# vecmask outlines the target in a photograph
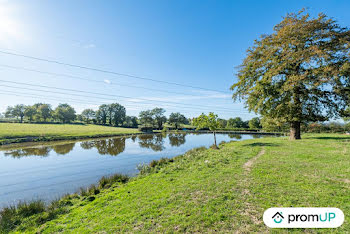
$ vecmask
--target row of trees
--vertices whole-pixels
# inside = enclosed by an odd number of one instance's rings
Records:
[[[107,124],[115,126],[126,125],[132,127],[137,127],[138,123],[136,117],[130,116],[126,116],[126,111],[125,107],[117,103],[107,104],[100,105],[97,111],[90,109],[85,109],[80,115],[76,113],[75,109],[68,104],[59,104],[54,110],[50,104],[37,103],[33,105],[26,105],[20,104],[13,106],[8,107],[4,114],[5,118],[17,118],[22,123],[25,119],[29,122],[38,122],[59,121],[63,123],[69,123],[76,120],[88,123],[102,124],[105,125]]]
[[[235,117],[237,118],[230,118],[227,120],[218,118],[218,120],[220,128],[225,128],[229,129],[236,128],[242,128],[249,129],[247,128],[254,129],[258,129],[262,128],[261,124],[260,119],[259,117],[255,117],[248,121],[244,121],[239,117]]]
[[[140,112],[139,117],[140,123],[146,126],[153,127],[155,127],[159,129],[162,129],[164,124],[167,122],[171,125],[172,125],[177,129],[183,124],[190,124],[190,120],[186,118],[183,114],[179,113],[180,112],[171,113],[168,118],[164,115],[165,111],[165,109],[161,108],[155,108],[151,110],[142,111]]]
[[[168,118],[165,115],[166,110],[162,108],[156,108],[139,112],[138,118],[134,116],[127,116],[125,107],[117,103],[99,105],[98,110],[88,109],[83,110],[81,114],[77,114],[73,107],[67,104],[60,104],[54,110],[50,104],[37,103],[33,105],[26,105],[20,104],[8,107],[5,113],[5,118],[17,118],[21,123],[25,120],[29,122],[38,122],[59,121],[63,123],[69,123],[74,121],[78,121],[90,124],[95,124],[131,127],[136,128],[140,124],[147,127],[163,129],[165,122],[177,129],[183,125],[192,124],[193,119],[188,119],[182,114],[178,112],[171,113]],[[256,129],[261,128],[260,119],[256,117],[248,121],[244,121],[239,117],[227,119],[218,119],[219,127],[223,129],[246,128]]]
[[[17,118],[22,123],[25,119],[29,122],[38,122],[59,121],[63,123],[69,123],[77,120],[89,124],[91,123],[104,125],[119,126],[132,127],[136,128],[140,124],[154,128],[162,129],[165,122],[167,122],[172,125],[177,129],[179,128],[181,124],[190,124],[189,120],[181,113],[171,113],[168,119],[164,114],[165,110],[162,108],[155,108],[151,110],[141,111],[138,118],[134,116],[127,116],[125,107],[118,103],[106,104],[100,105],[97,111],[90,109],[83,110],[81,114],[77,114],[73,107],[67,104],[60,104],[54,110],[50,104],[37,103],[33,105],[26,105],[20,104],[13,106],[9,106],[4,114],[5,118]]]
[[[64,123],[68,123],[76,119],[76,113],[73,107],[67,104],[60,104],[54,109],[48,104],[39,103],[32,105],[26,105],[20,104],[13,106],[8,107],[5,113],[5,118],[19,118],[21,124],[26,117],[30,122],[36,121],[37,122],[46,122],[50,119],[60,121]]]

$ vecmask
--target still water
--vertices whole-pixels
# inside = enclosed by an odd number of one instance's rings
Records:
[[[51,145],[37,145],[23,148],[0,151],[0,207],[26,200],[42,199],[48,201],[59,197],[65,194],[76,192],[82,187],[86,187],[92,184],[97,183],[102,176],[118,173],[134,176],[138,173],[137,166],[164,157],[170,158],[182,154],[191,149],[203,146],[207,147],[213,144],[213,134],[195,134],[171,133],[167,134],[143,135],[128,137],[119,137],[104,139],[97,139],[85,141],[65,143],[54,143]],[[250,139],[261,137],[257,135],[249,135],[217,134],[217,142],[225,141]]]

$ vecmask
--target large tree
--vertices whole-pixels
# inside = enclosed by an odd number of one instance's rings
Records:
[[[246,125],[243,120],[239,117],[235,117],[237,118],[230,118],[227,122],[227,127],[230,128],[244,128]]]
[[[248,124],[250,129],[256,129],[261,128],[261,125],[259,117],[255,117],[253,118],[250,120],[249,120]]]
[[[121,124],[123,124],[124,121],[126,116],[126,111],[125,107],[121,105],[118,103],[114,103],[107,106],[109,106],[109,121],[111,125],[117,126]]]
[[[90,122],[90,120],[94,119],[96,116],[96,112],[92,109],[84,109],[81,114],[81,116],[84,121],[89,124]]]
[[[154,108],[152,111],[153,116],[154,120],[156,123],[158,128],[161,129],[163,128],[163,125],[167,120],[166,116],[164,114],[166,111],[162,108]]]
[[[26,106],[24,114],[25,114],[25,118],[26,116],[30,122],[32,122],[34,118],[34,117],[37,113],[37,108],[36,110],[35,106]]]
[[[125,120],[123,125],[127,127],[137,128],[138,126],[138,121],[136,116],[127,116],[126,115]]]
[[[68,123],[74,120],[75,120],[76,117],[74,108],[67,104],[60,104],[56,107],[55,112],[55,117],[64,123]]]
[[[178,129],[178,128],[181,124],[185,124],[189,122],[188,121],[186,117],[182,114],[178,112],[174,113],[172,113],[170,114],[168,122],[171,124],[174,124],[176,129]]]
[[[5,113],[6,116],[9,117],[15,117],[20,118],[20,122],[22,123],[23,121],[24,115],[25,117],[25,112],[26,106],[22,104],[18,104],[13,107],[8,107]]]
[[[139,119],[141,123],[142,124],[146,126],[149,126],[153,127],[154,121],[153,114],[152,110],[148,110],[144,111],[141,111],[139,114]]]
[[[52,115],[53,111],[50,104],[46,104],[39,103],[35,104],[34,103],[33,107],[36,108],[36,112],[35,119],[41,121],[39,120],[43,120],[45,122],[50,118],[52,118]]]
[[[302,122],[313,121],[323,121],[333,118],[337,118],[343,111],[349,98],[350,86],[350,33],[349,29],[341,27],[332,19],[328,18],[322,13],[316,18],[312,18],[303,11],[296,14],[288,14],[279,24],[274,27],[274,32],[269,35],[263,35],[260,39],[255,41],[253,46],[247,50],[247,55],[238,72],[238,82],[231,87],[234,99],[243,99],[250,110],[260,114],[265,117],[290,124],[290,139],[300,139],[300,126]]]
[[[108,105],[104,104],[102,104],[101,106],[100,104],[98,111],[96,113],[96,117],[98,121],[98,123],[105,125],[107,121],[108,111]]]

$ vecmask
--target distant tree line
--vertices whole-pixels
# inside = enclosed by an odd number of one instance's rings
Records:
[[[67,104],[59,104],[54,110],[50,104],[37,103],[33,105],[29,105],[19,104],[12,107],[12,106],[7,107],[7,109],[4,114],[4,118],[17,118],[22,123],[25,119],[29,122],[41,122],[56,121],[64,123],[69,123],[75,120],[76,116],[76,112],[75,112],[74,108]]]
[[[166,128],[170,128],[179,129],[184,127],[194,129],[195,127],[194,121],[196,118],[189,119],[179,112],[173,112],[167,118],[165,115],[166,110],[162,108],[157,108],[141,111],[138,117],[126,115],[126,108],[120,104],[116,103],[100,105],[96,111],[92,109],[86,109],[77,115],[74,108],[68,104],[59,104],[55,109],[49,104],[37,103],[33,105],[20,104],[13,106],[8,106],[6,110],[2,115],[0,113],[0,118],[5,118],[11,120],[15,119],[19,122],[41,123],[54,122],[65,123],[80,122],[88,124],[93,124],[106,125],[118,127],[125,127],[136,128],[141,126],[160,130]],[[281,122],[270,118],[263,118],[255,117],[250,120],[243,120],[239,117],[225,119],[217,118],[217,125],[216,129],[229,130],[259,130],[280,132],[284,132],[288,130],[290,126],[286,123]],[[301,126],[303,132],[339,132],[350,131],[350,118],[344,118],[345,123],[339,123],[335,122],[325,123],[313,122],[305,123]]]

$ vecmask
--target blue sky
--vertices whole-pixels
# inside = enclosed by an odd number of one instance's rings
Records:
[[[173,82],[220,91],[218,92],[164,84],[75,68],[8,55],[0,54],[0,113],[8,106],[19,103],[32,104],[39,102],[51,103],[54,107],[59,103],[70,103],[79,112],[86,108],[96,109],[100,103],[118,102],[126,106],[128,115],[138,115],[139,111],[159,106],[167,110],[166,115],[178,110],[190,118],[211,109],[223,118],[239,116],[246,120],[256,115],[247,112],[242,103],[233,103],[229,88],[236,80],[235,72],[245,55],[245,51],[261,34],[271,33],[274,25],[278,23],[287,12],[295,12],[306,6],[312,15],[322,12],[334,18],[343,26],[350,26],[350,3],[346,1],[165,1],[158,0],[142,1],[100,1],[76,0],[44,1],[38,0],[0,1],[0,50],[60,61],[80,65],[170,82]],[[18,84],[23,83],[91,92],[100,94],[87,94]],[[76,77],[56,76],[17,69],[20,68],[30,69],[39,71],[64,74]],[[144,99],[154,101],[146,103]],[[129,87],[136,86],[143,88]]]

